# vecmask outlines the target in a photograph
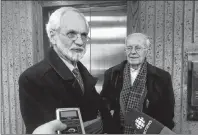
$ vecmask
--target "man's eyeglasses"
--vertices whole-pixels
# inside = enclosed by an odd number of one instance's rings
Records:
[[[88,42],[90,39],[87,34],[88,33],[79,33],[75,31],[72,31],[68,32],[66,34],[62,34],[61,32],[61,34],[68,37],[69,38],[74,41],[78,39],[77,38],[81,37],[82,41],[84,42]]]
[[[144,49],[147,49],[139,46],[134,46],[135,51],[138,53],[142,52]],[[131,47],[126,47],[126,49],[128,52],[132,52],[133,48],[133,46],[129,46]]]

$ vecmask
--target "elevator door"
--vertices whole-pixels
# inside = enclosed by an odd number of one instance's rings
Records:
[[[96,85],[96,89],[99,94],[101,90],[104,78],[104,71],[113,66],[118,64],[125,59],[124,48],[124,44],[127,31],[126,26],[127,28],[127,9],[126,4],[121,4],[119,5],[101,5],[93,6],[87,5],[84,7],[75,7],[77,8],[84,14],[88,22],[89,22],[90,28],[89,36],[91,39],[87,44],[87,51],[84,57],[80,60],[86,67],[93,76],[98,78],[98,81]],[[49,42],[45,34],[44,36],[44,50],[49,47]],[[49,16],[55,9],[48,11],[48,17],[44,19],[44,23],[48,20]]]
[[[124,41],[127,33],[126,26],[127,17],[126,16],[126,6],[108,6],[106,7],[91,7],[89,13],[84,13],[90,25],[90,34],[91,40],[88,46],[88,49],[85,57],[81,60],[86,66],[90,71],[90,73],[94,76],[98,78],[98,81],[96,87],[97,91],[100,93],[102,86],[104,78],[104,71],[111,67],[118,64],[125,59],[124,48]]]

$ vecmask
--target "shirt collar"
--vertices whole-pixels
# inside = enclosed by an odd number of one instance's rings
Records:
[[[135,68],[130,67],[130,71],[133,72],[138,72],[140,70],[141,66],[137,69],[133,69]]]

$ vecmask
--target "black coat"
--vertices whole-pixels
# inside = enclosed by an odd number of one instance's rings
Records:
[[[33,66],[29,68],[20,75],[19,82],[19,88],[20,106],[22,117],[24,121],[26,128],[26,133],[32,133],[35,128],[43,124],[52,120],[57,119],[55,114],[56,108],[63,108],[76,107],[80,108],[82,116],[83,122],[94,119],[98,116],[98,110],[100,110],[103,120],[104,127],[104,131],[108,133],[111,130],[108,126],[111,118],[110,114],[103,103],[101,97],[96,91],[95,86],[97,79],[92,76],[82,64],[82,63],[78,62],[77,65],[81,74],[84,84],[85,92],[83,96],[81,91],[80,86],[70,70],[68,68],[58,56],[54,50],[50,48],[48,55],[45,59]]]
[[[163,70],[151,65],[148,62],[147,71],[147,87],[148,91],[143,105],[143,112],[154,118],[166,126],[171,129],[174,127],[174,122],[173,120],[174,116],[174,110],[175,102],[173,89],[171,79],[171,77],[169,73]],[[123,75],[124,67],[127,61],[124,61],[124,62],[109,69],[105,72],[103,88],[101,94],[102,97],[108,102],[110,110],[114,110],[113,119],[116,124],[118,130],[114,132],[116,133],[121,133],[120,118],[119,111],[120,113],[120,106],[119,101],[120,93],[122,89],[123,81]]]

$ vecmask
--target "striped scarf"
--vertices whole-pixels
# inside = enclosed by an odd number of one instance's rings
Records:
[[[130,66],[130,65],[131,64],[127,63],[124,69],[124,73],[123,76],[124,80],[123,81],[123,85],[122,90],[120,94],[120,116],[121,124],[124,128],[124,134],[130,134],[135,133],[132,127],[124,124],[124,115],[128,112],[129,112],[131,108],[134,108],[138,110],[138,111],[142,111],[143,107],[143,103],[147,92],[146,83],[147,68],[147,64],[146,60],[145,60],[133,84],[133,86],[131,86]]]

